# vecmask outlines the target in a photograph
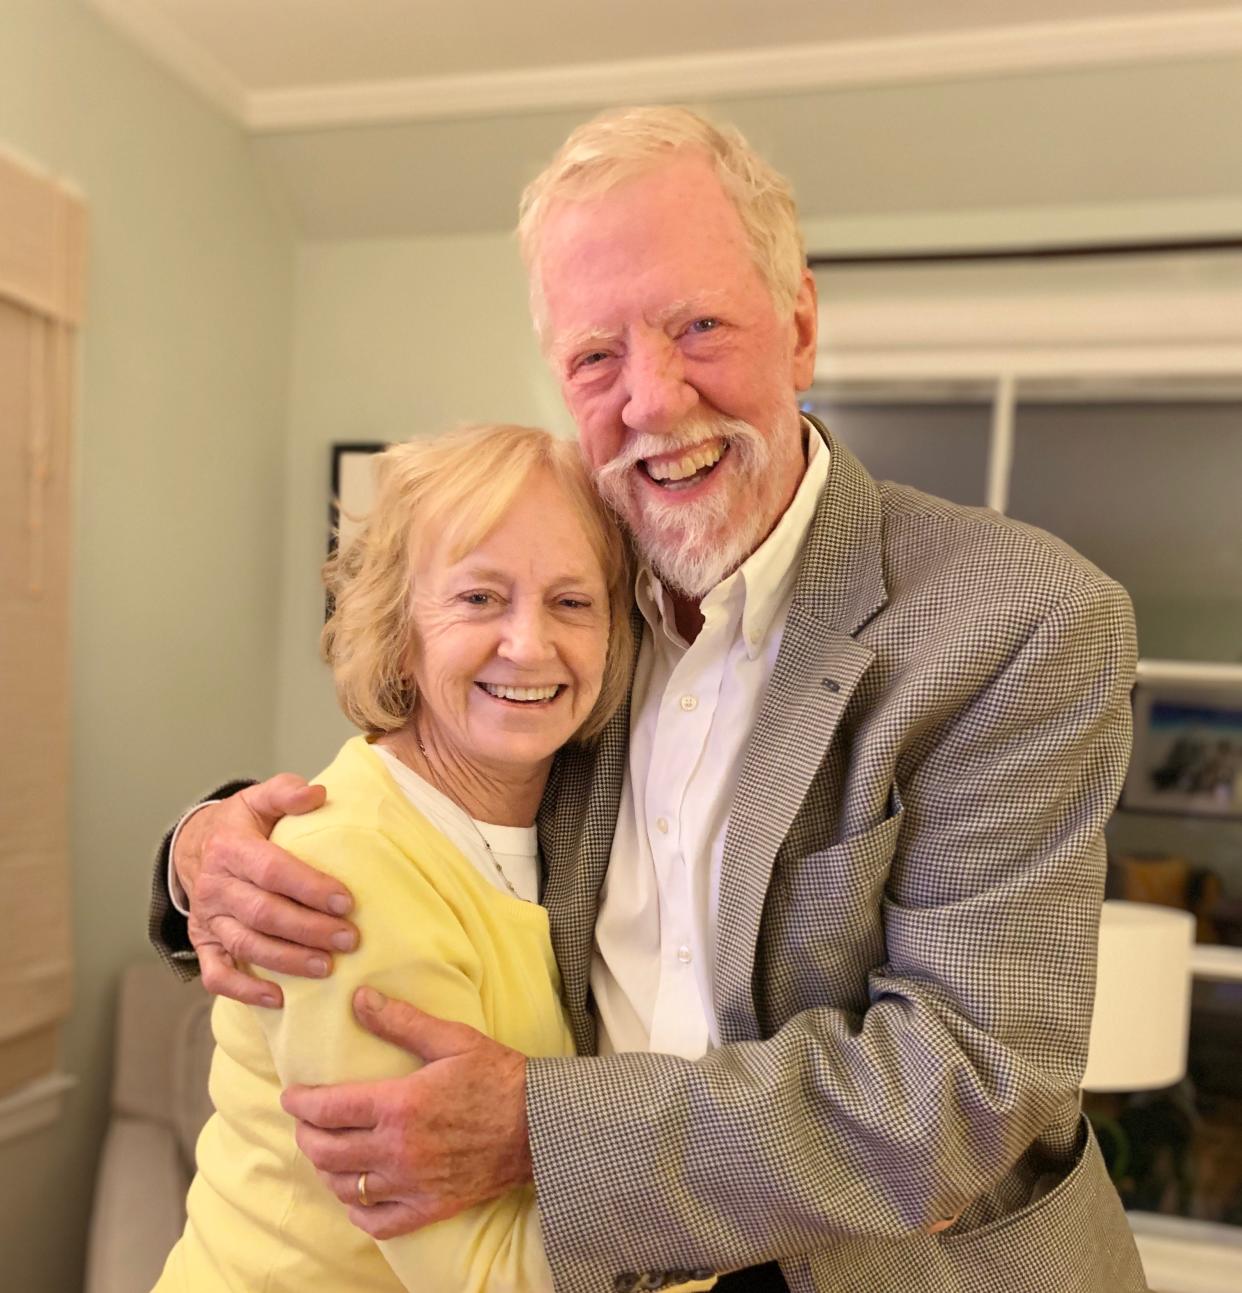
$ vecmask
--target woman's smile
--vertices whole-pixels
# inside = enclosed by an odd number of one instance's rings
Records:
[[[565,684],[553,684],[546,686],[535,686],[527,685],[519,686],[486,682],[479,682],[475,684],[490,697],[498,701],[526,707],[550,704],[566,691]]]

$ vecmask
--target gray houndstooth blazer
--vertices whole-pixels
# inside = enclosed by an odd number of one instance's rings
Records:
[[[1115,803],[1128,757],[1135,640],[1124,590],[1055,538],[1005,518],[874,480],[828,433],[832,468],[803,561],[778,660],[748,751],[727,838],[720,894],[716,1006],[725,1046],[696,1063],[651,1053],[529,1062],[528,1117],[545,1241],[559,1293],[658,1288],[697,1268],[732,1269],[778,1258],[793,1293],[1130,1293],[1147,1288],[1127,1222],[1076,1098],[1088,1037],[1104,866],[1103,826]],[[623,710],[595,749],[560,756],[540,816],[547,910],[579,1052],[596,1049],[588,982],[596,912],[621,792],[630,714]],[[928,1223],[961,1213],[950,1230],[930,1237]]]

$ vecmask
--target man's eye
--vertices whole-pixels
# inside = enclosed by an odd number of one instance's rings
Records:
[[[575,363],[575,368],[580,368],[593,366],[605,360],[609,357],[608,352],[597,350],[580,356]]]
[[[699,334],[705,333],[715,330],[719,325],[719,320],[713,317],[708,317],[699,319],[690,324],[688,331]]]

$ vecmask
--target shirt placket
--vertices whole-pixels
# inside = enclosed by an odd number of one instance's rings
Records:
[[[695,964],[702,954],[702,932],[694,898],[693,867],[709,865],[709,841],[703,838],[703,816],[694,812],[694,797],[690,794],[694,771],[704,757],[711,734],[723,654],[720,641],[727,630],[726,607],[719,607],[710,612],[697,639],[674,663],[662,696],[654,737],[647,785],[646,824],[657,876],[660,905],[660,975],[652,1017],[651,1049],[695,1059],[707,1051],[709,1040],[709,1025]]]

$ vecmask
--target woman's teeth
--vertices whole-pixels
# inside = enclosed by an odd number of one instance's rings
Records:
[[[517,687],[483,683],[482,688],[489,694],[500,699],[523,702],[546,701],[555,697],[560,689],[559,685],[539,687]]]

